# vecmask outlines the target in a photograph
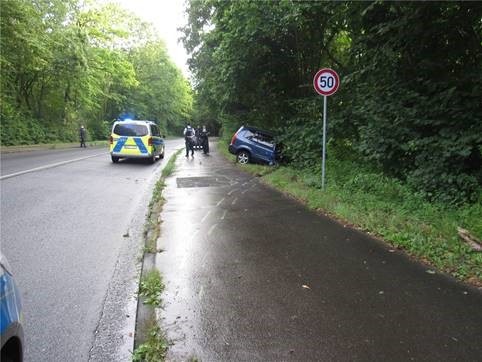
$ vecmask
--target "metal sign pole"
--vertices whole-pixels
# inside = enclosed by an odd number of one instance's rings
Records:
[[[326,133],[327,113],[327,96],[324,96],[323,117],[323,139],[322,160],[322,190],[326,189],[325,188],[325,164],[326,144]]]

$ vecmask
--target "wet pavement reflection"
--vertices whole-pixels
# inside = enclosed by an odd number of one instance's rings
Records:
[[[215,145],[211,144],[211,156],[196,152],[194,158],[178,157],[175,174],[168,179],[164,195],[166,202],[161,216],[162,222],[156,264],[164,277],[166,288],[160,322],[173,343],[168,358],[177,362],[194,358],[204,361],[286,361],[369,360],[475,360],[482,355],[480,340],[482,333],[482,297],[480,292],[456,283],[446,277],[426,273],[426,268],[357,231],[308,210],[301,204],[262,184],[258,178],[243,172],[216,152]]]

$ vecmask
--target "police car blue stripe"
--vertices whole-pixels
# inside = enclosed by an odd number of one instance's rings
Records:
[[[147,154],[148,152],[143,142],[142,143],[142,139],[138,138],[134,138],[134,140],[138,147],[141,153],[145,153]]]
[[[122,149],[127,140],[127,137],[120,137],[117,142],[115,148],[114,146],[113,152],[120,152]]]

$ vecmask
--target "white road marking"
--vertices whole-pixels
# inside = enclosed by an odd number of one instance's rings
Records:
[[[221,220],[224,220],[227,213],[227,210],[225,210],[221,218]]]
[[[231,190],[228,194],[229,196],[238,190],[236,189]]]
[[[200,224],[201,223],[205,223],[204,222],[211,212],[211,210],[209,210],[201,220]]]
[[[191,244],[197,236],[197,235],[199,232],[199,230],[195,230],[192,234],[190,238],[188,239],[188,243],[185,247],[186,252],[188,250],[190,246],[189,244]]]
[[[2,176],[0,176],[0,180],[2,180],[22,175],[28,173],[30,173],[47,169],[56,167],[75,162],[107,154],[110,152],[105,152],[103,153],[97,154],[83,157],[51,164],[34,168]]]
[[[233,200],[232,205],[235,205],[238,199],[237,197]]]
[[[217,207],[220,206],[220,205],[225,199],[226,198],[222,198],[216,205]]]
[[[212,225],[208,232],[208,235],[211,235],[214,230],[218,225],[217,223],[213,225]]]

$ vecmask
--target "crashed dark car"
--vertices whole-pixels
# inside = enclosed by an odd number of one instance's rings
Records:
[[[276,164],[281,158],[280,146],[276,144],[274,132],[259,129],[255,127],[247,126],[241,126],[232,138],[229,147],[229,152],[235,155],[238,163],[245,164],[252,162],[257,163],[266,163],[270,165]]]

